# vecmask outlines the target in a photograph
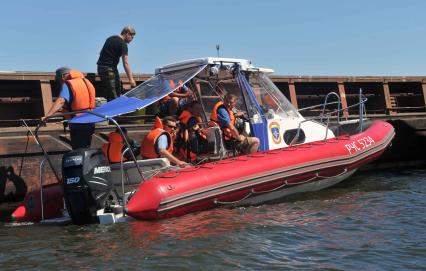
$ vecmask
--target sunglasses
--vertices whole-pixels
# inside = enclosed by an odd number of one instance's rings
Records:
[[[177,126],[169,125],[167,125],[168,127],[174,130],[178,129],[177,128]]]

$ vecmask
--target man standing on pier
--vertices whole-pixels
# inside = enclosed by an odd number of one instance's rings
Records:
[[[136,34],[134,27],[126,26],[122,30],[120,35],[110,36],[105,42],[101,51],[97,64],[98,73],[101,79],[102,86],[106,93],[106,97],[108,101],[112,100],[121,95],[121,83],[117,67],[121,57],[124,69],[130,82],[132,88],[136,86],[128,59],[128,49],[127,44],[131,42]]]

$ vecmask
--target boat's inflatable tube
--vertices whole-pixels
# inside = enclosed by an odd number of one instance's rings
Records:
[[[184,169],[159,175],[141,184],[135,194],[128,203],[126,210],[129,215],[137,219],[155,219],[181,215],[191,212],[212,208],[219,205],[237,205],[246,199],[260,194],[287,188],[306,183],[319,181],[329,178],[338,178],[379,157],[390,143],[394,135],[394,128],[388,123],[379,121],[374,123],[364,132],[351,136],[342,136],[324,141],[314,142],[291,147],[227,159],[212,163],[208,163],[198,167]]]
[[[42,218],[41,198],[40,189],[31,192],[26,195],[23,204],[18,207],[11,215],[12,220],[19,222],[39,222]],[[61,185],[59,183],[56,183],[43,186],[43,213],[44,219],[54,218],[58,217],[62,215],[63,205],[63,193]]]

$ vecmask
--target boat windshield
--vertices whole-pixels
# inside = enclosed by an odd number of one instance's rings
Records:
[[[157,97],[161,98],[165,96],[174,90],[180,87],[192,78],[202,70],[204,69],[206,65],[199,66],[163,73],[158,74],[152,77],[135,88],[123,95],[128,97],[132,97],[137,98],[143,100],[150,100]]]
[[[218,101],[222,101],[225,95],[229,93],[234,94],[237,98],[237,103],[234,108],[239,111],[247,112],[244,95],[237,82],[235,78],[230,78],[222,80],[215,81],[211,80],[204,80],[196,77],[195,82],[198,86],[198,94],[205,111],[207,120],[208,118],[209,120],[214,107]]]
[[[287,117],[296,118],[301,116],[296,109],[284,95],[275,85],[264,73],[258,72],[249,72],[248,75],[248,81],[251,88],[255,96],[257,101],[261,107],[264,114],[269,113],[273,113],[280,116],[284,118],[289,118]]]

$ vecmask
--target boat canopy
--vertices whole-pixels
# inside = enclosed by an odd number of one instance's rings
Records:
[[[175,71],[190,67],[206,65],[215,66],[226,66],[230,67],[236,64],[239,66],[239,70],[244,71],[257,71],[269,74],[274,72],[273,69],[254,67],[250,60],[242,59],[231,58],[211,57],[206,57],[204,58],[200,58],[181,61],[157,68],[155,72],[156,74],[161,73]]]
[[[125,94],[93,110],[93,114],[86,113],[75,117],[69,122],[74,123],[94,123],[102,121],[106,119],[133,112],[144,108],[152,104],[168,95],[185,84],[196,76],[198,81],[213,82],[213,86],[209,84],[213,96],[215,87],[230,84],[234,84],[249,96],[251,107],[255,107],[258,113],[266,113],[271,108],[279,115],[284,118],[289,117],[300,117],[297,111],[266,75],[272,73],[272,69],[254,67],[250,60],[231,58],[205,57],[205,58],[192,59],[174,63],[160,67],[155,70],[155,75],[140,85],[129,91]],[[267,96],[271,97],[268,102],[260,99]],[[218,95],[217,99],[221,99]]]
[[[171,71],[166,71],[156,74],[149,79],[125,94],[93,110],[96,115],[86,113],[75,117],[69,122],[73,123],[94,123],[103,121],[108,117],[113,117],[133,112],[144,108],[163,98],[182,86],[190,80],[207,66],[207,64],[203,64],[199,65],[194,65]]]

